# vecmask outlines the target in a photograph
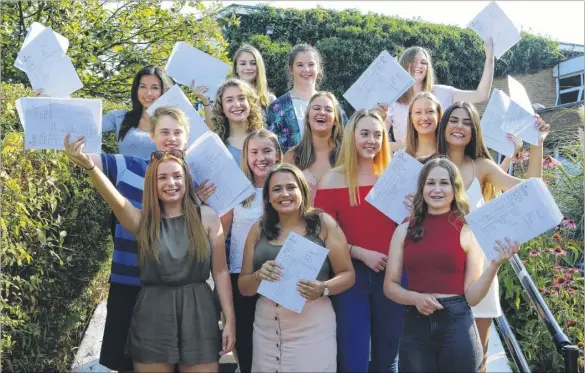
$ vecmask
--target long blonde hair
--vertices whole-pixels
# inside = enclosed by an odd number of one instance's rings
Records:
[[[378,121],[382,127],[382,142],[380,151],[376,155],[374,159],[374,174],[379,177],[391,161],[390,148],[386,128],[382,119],[376,110],[363,109],[355,112],[349,120],[344,131],[343,139],[340,152],[335,170],[343,173],[348,187],[350,203],[351,206],[358,206],[361,202],[358,181],[359,171],[358,158],[355,140],[355,134],[358,122],[365,117],[371,117]]]
[[[448,158],[441,156],[434,156],[425,163],[419,175],[416,192],[413,201],[413,217],[409,224],[407,237],[415,242],[420,240],[424,234],[423,222],[427,216],[428,210],[428,206],[425,200],[423,191],[428,175],[434,168],[439,167],[447,170],[453,190],[453,199],[451,203],[451,212],[461,223],[465,223],[465,217],[469,212],[469,201],[467,196],[462,178],[456,165],[451,162]]]
[[[409,154],[414,157],[418,148],[418,141],[419,137],[418,133],[415,128],[412,119],[412,114],[413,106],[416,101],[420,99],[428,99],[435,105],[435,109],[437,112],[438,117],[437,122],[437,127],[435,130],[435,138],[438,138],[439,124],[442,118],[443,114],[442,106],[439,101],[433,93],[426,91],[420,92],[415,95],[410,102],[408,109],[406,130],[407,134],[406,141],[406,147],[405,151]]]
[[[249,141],[254,138],[265,139],[269,139],[272,143],[276,152],[278,153],[277,159],[275,165],[281,164],[283,161],[283,154],[277,136],[271,131],[264,129],[260,129],[252,132],[247,135],[244,141],[240,162],[241,168],[242,171],[254,186],[256,186],[256,182],[254,174],[250,168],[248,162],[248,155]],[[240,204],[246,208],[250,207],[252,202],[255,198],[255,194],[253,194]]]
[[[471,130],[471,139],[464,149],[464,154],[473,160],[481,158],[485,158],[495,163],[491,155],[484,142],[479,115],[473,104],[466,102],[458,101],[447,108],[439,125],[438,140],[438,154],[448,156],[449,145],[446,139],[446,129],[450,118],[454,110],[459,109],[465,110],[468,114],[472,123]],[[496,197],[501,191],[497,189],[494,185],[484,180],[482,187],[482,194],[486,202]]]
[[[332,101],[334,113],[334,120],[328,143],[331,148],[329,155],[329,161],[332,167],[337,161],[339,154],[343,137],[343,119],[339,103],[333,93],[325,91],[321,91],[314,94],[309,101],[304,119],[304,132],[301,141],[292,149],[294,156],[295,165],[302,170],[306,169],[312,165],[316,159],[314,147],[312,141],[312,131],[309,119],[311,104],[314,100],[320,97],[326,97]]]
[[[137,236],[139,262],[144,265],[149,257],[158,261],[158,250],[160,235],[160,227],[162,219],[161,206],[157,190],[157,174],[159,165],[164,162],[175,162],[181,165],[184,173],[185,193],[182,200],[182,209],[186,222],[186,226],[189,243],[189,258],[201,261],[209,256],[207,235],[203,226],[198,205],[192,178],[184,161],[168,153],[160,159],[153,159],[147,167],[144,182],[144,187],[142,211]]]
[[[411,65],[419,53],[423,54],[427,62],[426,76],[423,81],[423,90],[431,92],[434,82],[434,71],[432,65],[431,56],[428,50],[419,46],[413,46],[405,50],[399,58],[399,62],[404,69],[412,75]],[[414,94],[414,86],[408,89],[398,100],[399,103],[408,104],[411,100]]]
[[[249,106],[249,114],[247,118],[248,123],[247,128],[248,133],[264,127],[263,119],[259,103],[258,97],[254,88],[244,81],[236,78],[229,78],[222,83],[218,89],[213,110],[213,130],[221,139],[225,144],[230,135],[230,130],[229,121],[223,110],[223,95],[228,88],[233,87],[237,87],[246,96]]]
[[[232,69],[233,77],[240,78],[237,73],[237,66],[238,60],[242,53],[246,52],[252,54],[256,62],[256,75],[255,86],[261,107],[267,108],[270,103],[269,91],[268,88],[265,65],[261,54],[255,47],[246,44],[240,47],[235,53],[233,58]]]

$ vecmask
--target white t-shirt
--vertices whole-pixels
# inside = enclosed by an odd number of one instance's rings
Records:
[[[229,273],[240,273],[242,266],[244,248],[247,237],[252,225],[258,221],[262,215],[263,209],[262,188],[256,188],[255,198],[252,202],[250,207],[246,208],[239,204],[236,205],[233,210],[233,220],[231,230],[231,242],[229,256]]]
[[[300,135],[301,139],[304,133],[304,120],[309,101],[302,100],[291,96],[292,101],[300,132]]]

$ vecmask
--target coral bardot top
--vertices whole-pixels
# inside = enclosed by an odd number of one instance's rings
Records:
[[[389,218],[364,199],[374,185],[359,186],[359,200],[362,202],[356,206],[350,206],[349,191],[347,187],[342,188],[324,189],[320,189],[316,191],[314,206],[323,210],[334,217],[338,222],[347,239],[348,244],[379,252],[388,255],[390,242],[396,228],[396,224]]]

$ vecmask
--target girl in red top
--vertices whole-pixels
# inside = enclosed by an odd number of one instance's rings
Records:
[[[456,166],[445,157],[437,157],[427,162],[421,171],[413,204],[413,219],[397,228],[391,243],[384,287],[385,294],[394,301],[406,305],[404,328],[400,341],[400,371],[409,372],[481,372],[483,352],[478,332],[470,306],[478,304],[485,296],[502,263],[518,252],[519,243],[513,243],[507,238],[498,244],[499,257],[490,263],[482,273],[484,255],[463,217],[469,212],[469,203],[461,176]],[[404,266],[408,274],[408,290],[400,284]]]
[[[371,339],[371,371],[396,372],[398,345],[402,324],[403,307],[385,297],[383,293],[384,272],[387,262],[387,249],[396,226],[391,220],[364,199],[390,161],[389,145],[383,121],[375,110],[358,110],[350,119],[346,126],[336,167],[325,174],[317,186],[315,205],[335,217],[346,236],[349,250],[355,270],[355,285],[350,289],[332,298],[337,320],[338,362],[338,372],[368,372],[370,337]]]

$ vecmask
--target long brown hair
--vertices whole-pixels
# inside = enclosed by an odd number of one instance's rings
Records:
[[[435,105],[435,109],[437,113],[438,118],[437,123],[437,127],[435,130],[435,137],[437,137],[439,129],[439,124],[443,115],[442,107],[439,101],[433,93],[426,91],[420,92],[415,95],[410,102],[408,109],[406,129],[407,134],[406,141],[406,147],[405,151],[412,156],[415,157],[418,149],[418,143],[419,137],[418,133],[415,128],[412,119],[412,112],[414,104],[417,100],[424,99],[428,99]]]
[[[310,203],[310,190],[302,172],[296,166],[286,163],[281,163],[270,170],[266,178],[263,190],[263,200],[264,208],[263,215],[260,221],[261,236],[265,236],[268,241],[278,239],[280,233],[278,212],[273,208],[269,201],[270,193],[270,182],[272,177],[277,173],[281,173],[285,172],[290,173],[295,177],[297,184],[300,189],[302,197],[302,202],[299,211],[299,217],[306,225],[307,234],[316,236],[320,234],[321,226],[320,214],[323,210],[313,208]]]
[[[459,109],[464,109],[468,114],[472,123],[471,130],[471,141],[465,146],[464,154],[473,160],[481,158],[485,158],[490,160],[495,163],[484,142],[479,115],[473,104],[466,102],[458,101],[451,105],[445,112],[439,126],[438,139],[438,154],[448,156],[449,145],[446,139],[446,129],[450,118],[454,110]],[[482,188],[482,193],[484,200],[488,201],[494,198],[499,194],[499,190],[494,187],[491,183],[484,181]]]
[[[264,127],[263,118],[258,97],[254,88],[250,86],[250,84],[242,80],[235,78],[229,78],[221,84],[217,91],[216,99],[214,103],[213,114],[213,130],[221,139],[225,144],[230,136],[230,130],[229,121],[224,112],[223,107],[223,96],[226,90],[231,87],[236,87],[246,96],[249,107],[249,114],[247,118],[248,123],[247,128],[248,133]]]
[[[247,135],[244,141],[240,162],[241,169],[251,183],[256,187],[255,177],[248,164],[248,153],[249,141],[254,138],[265,139],[269,139],[272,143],[276,152],[278,153],[275,165],[283,163],[283,154],[277,136],[271,131],[264,129],[260,129],[252,132]],[[257,194],[253,194],[240,204],[246,208],[250,207],[252,202],[255,198]]]
[[[175,162],[181,165],[184,173],[185,193],[182,200],[182,208],[185,218],[189,244],[189,258],[201,261],[209,256],[207,235],[203,226],[192,178],[184,161],[167,153],[160,159],[153,159],[147,167],[144,182],[144,187],[142,211],[138,232],[136,236],[138,244],[138,252],[140,263],[144,265],[149,257],[158,261],[158,248],[160,236],[160,227],[162,219],[161,206],[157,190],[157,174],[159,165],[164,162]]]
[[[415,242],[419,241],[425,234],[423,223],[428,213],[428,206],[425,200],[423,191],[428,175],[434,168],[439,167],[447,170],[453,190],[453,199],[451,203],[451,214],[460,222],[465,223],[465,217],[469,212],[469,201],[465,189],[462,178],[456,165],[451,162],[448,158],[440,156],[434,156],[425,163],[419,175],[417,186],[417,190],[413,200],[413,217],[409,224],[406,237]]]
[[[404,69],[412,75],[412,70],[411,65],[414,61],[418,53],[422,53],[427,61],[427,71],[426,76],[423,81],[423,91],[431,91],[434,83],[434,72],[432,66],[431,56],[428,50],[419,46],[414,46],[405,50],[399,58],[399,62]],[[411,86],[398,100],[398,102],[404,104],[408,104],[414,95],[414,86]]]
[[[294,159],[295,165],[302,170],[306,169],[312,165],[316,159],[314,147],[312,141],[312,131],[309,119],[312,101],[320,97],[326,97],[332,101],[334,113],[334,120],[328,143],[331,148],[329,155],[329,162],[332,167],[336,164],[339,154],[343,137],[343,118],[339,104],[334,94],[326,91],[322,91],[314,94],[309,101],[304,119],[304,132],[301,141],[293,149]]]
[[[289,82],[289,88],[292,88],[294,85],[294,78],[292,73],[296,56],[300,53],[306,53],[310,52],[314,55],[317,62],[317,75],[315,85],[317,88],[323,79],[324,75],[323,58],[319,52],[316,48],[306,43],[302,43],[294,46],[289,52],[287,56],[288,63],[287,66],[287,70]]]
[[[261,54],[255,47],[246,44],[240,47],[234,54],[232,66],[233,74],[236,78],[240,78],[237,73],[237,66],[238,60],[242,53],[246,52],[252,54],[256,62],[256,75],[255,86],[261,107],[266,108],[270,103],[269,91],[267,82],[265,65]]]

